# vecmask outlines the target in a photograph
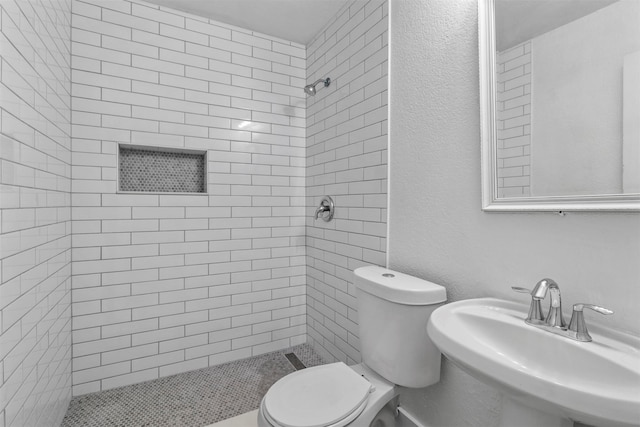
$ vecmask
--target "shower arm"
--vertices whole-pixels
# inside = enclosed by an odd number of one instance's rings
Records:
[[[330,82],[330,78],[321,78],[317,80],[317,81],[310,85],[314,87],[321,82],[324,82],[324,86],[327,87],[329,86]]]

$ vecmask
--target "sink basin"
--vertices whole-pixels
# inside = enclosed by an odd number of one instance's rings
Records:
[[[578,342],[525,324],[528,307],[518,303],[490,298],[481,298],[460,301],[442,306],[432,313],[427,328],[430,338],[447,358],[476,378],[498,389],[504,394],[503,425],[571,425],[571,419],[593,425],[620,426],[640,426],[640,338],[600,327],[587,321],[593,342]]]

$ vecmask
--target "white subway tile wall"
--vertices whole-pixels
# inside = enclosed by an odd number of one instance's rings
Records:
[[[497,54],[497,98],[496,102],[497,124],[497,141],[498,193],[499,197],[522,197],[531,195],[531,175],[530,171],[531,139],[531,83],[532,64],[531,41],[527,41]]]
[[[0,297],[0,426],[59,426],[71,397],[71,179],[70,40],[71,0],[22,1],[2,0],[0,4],[0,171],[0,260],[1,270]]]
[[[73,395],[79,395],[170,375],[293,346],[306,341],[305,190],[305,46],[138,1],[114,0],[73,0],[72,40],[73,180],[72,192],[73,244]],[[117,143],[208,151],[207,194],[129,194],[117,192]]]
[[[339,360],[350,363],[360,361],[355,290],[352,270],[363,265],[385,265],[386,254],[388,111],[388,1],[384,0],[350,2],[307,47],[307,81],[329,77],[333,80],[327,89],[319,85],[317,95],[307,97],[307,164],[306,171],[307,193],[306,205],[307,221],[307,324],[309,341],[326,360]],[[332,196],[336,205],[334,221],[312,220],[314,212],[324,194]]]

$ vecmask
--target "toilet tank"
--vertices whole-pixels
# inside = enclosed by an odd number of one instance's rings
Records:
[[[360,267],[354,271],[355,279],[362,362],[389,381],[402,386],[416,388],[424,387],[438,382],[440,377],[441,353],[427,335],[427,322],[432,312],[446,301],[446,290],[442,286],[408,275],[376,266]]]

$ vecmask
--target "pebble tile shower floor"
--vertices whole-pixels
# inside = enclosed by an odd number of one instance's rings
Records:
[[[77,397],[72,400],[61,427],[136,427],[175,426],[195,427],[204,426],[220,421],[257,409],[262,398],[271,385],[284,376],[297,370],[284,354],[293,352],[307,368],[325,363],[308,344],[303,344],[289,349],[150,381]]]

